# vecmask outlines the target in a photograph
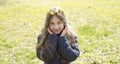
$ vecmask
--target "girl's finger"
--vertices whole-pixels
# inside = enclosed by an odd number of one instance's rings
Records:
[[[47,29],[50,34],[52,34],[52,33],[49,28]]]

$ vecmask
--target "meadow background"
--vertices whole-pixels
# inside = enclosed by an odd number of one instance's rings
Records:
[[[81,49],[81,55],[77,58],[78,59],[71,64],[120,64],[120,0],[0,0],[0,64],[41,64],[41,62],[40,60],[36,58],[36,55],[35,48],[37,40],[37,36],[39,35],[40,31],[43,26],[46,14],[46,13],[49,9],[50,8],[56,6],[60,6],[64,10],[67,17],[68,17],[69,21],[75,30],[77,34],[78,38],[79,46],[80,51]]]

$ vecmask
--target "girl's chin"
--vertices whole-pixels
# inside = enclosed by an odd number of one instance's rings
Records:
[[[61,34],[59,33],[54,33],[57,34]]]
[[[60,34],[60,32],[54,32],[54,34]]]

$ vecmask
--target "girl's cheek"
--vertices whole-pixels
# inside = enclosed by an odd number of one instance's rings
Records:
[[[50,29],[53,30],[54,28],[54,26],[51,26]]]

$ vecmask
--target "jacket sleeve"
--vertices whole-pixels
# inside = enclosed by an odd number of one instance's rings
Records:
[[[61,55],[64,59],[65,60],[69,62],[73,61],[79,56],[80,52],[78,48],[77,36],[76,38],[75,36],[75,44],[72,46],[71,46],[66,37],[67,36],[60,36],[58,42],[59,40],[58,44],[58,48]]]
[[[47,61],[51,60],[53,58],[57,48],[57,42],[58,36],[54,34],[50,34],[49,36],[48,34],[48,38],[49,42],[46,43],[48,43],[52,46],[48,46],[48,48],[45,48],[43,51],[43,53],[40,52],[42,51],[38,49],[36,52],[37,58],[41,59],[39,60]],[[41,36],[38,37],[38,42],[40,42]],[[48,49],[49,49],[49,50],[48,51]],[[50,53],[49,54],[49,52],[50,52]],[[42,55],[41,56],[41,54],[42,54]]]

